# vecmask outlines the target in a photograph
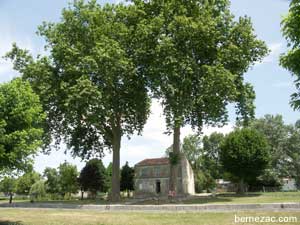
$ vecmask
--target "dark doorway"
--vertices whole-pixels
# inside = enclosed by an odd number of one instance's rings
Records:
[[[156,192],[157,194],[161,193],[161,185],[160,181],[156,181]]]

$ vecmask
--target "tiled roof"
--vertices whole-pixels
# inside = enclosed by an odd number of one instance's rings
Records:
[[[136,166],[144,166],[159,165],[169,164],[169,159],[165,157],[166,158],[157,158],[147,159],[143,160],[136,164]]]

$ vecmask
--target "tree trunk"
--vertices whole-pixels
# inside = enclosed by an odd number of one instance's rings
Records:
[[[169,190],[176,194],[177,194],[177,186],[178,168],[178,162],[175,164],[170,163],[170,177]],[[180,126],[174,128],[173,139],[173,154],[179,156],[180,154]]]
[[[9,195],[10,195],[9,200],[9,204],[12,204],[13,195],[14,194],[10,192]]]
[[[242,178],[239,182],[237,192],[237,194],[242,194],[242,196],[245,192],[245,188],[244,181]]]
[[[121,135],[120,126],[118,126],[113,129],[113,154],[112,173],[112,187],[110,199],[112,202],[116,202],[120,201],[120,155],[121,139]]]
[[[84,196],[84,191],[81,191],[81,200],[83,200]]]

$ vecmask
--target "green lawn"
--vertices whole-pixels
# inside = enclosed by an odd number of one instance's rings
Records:
[[[250,193],[246,195],[240,196],[233,193],[219,194],[215,197],[210,197],[212,196],[206,197],[194,197],[193,199],[185,200],[181,202],[174,202],[179,205],[180,203],[185,204],[237,204],[242,203],[240,204],[255,203],[281,203],[296,202],[300,202],[300,192],[271,192],[269,193]],[[63,200],[55,201],[57,200],[49,201],[37,201],[43,203],[51,203],[74,204],[79,204],[77,205],[86,204],[95,204],[99,205],[104,204],[112,204],[107,201],[102,199],[92,200],[82,200],[84,201],[74,199],[72,200]],[[159,200],[161,201],[153,200],[142,201],[136,204],[143,204],[141,205],[150,204],[170,204],[170,202],[166,200]],[[28,202],[29,205],[29,200],[15,200],[12,202]],[[126,203],[124,202],[128,201],[125,197],[119,204]],[[7,200],[0,200],[0,204],[9,202]]]
[[[300,222],[300,212],[244,212],[230,213],[226,212],[214,213],[209,212],[203,213],[103,213],[95,211],[77,210],[45,210],[39,209],[34,210],[12,209],[0,209],[0,224],[3,225],[76,225],[165,225],[169,224],[174,225],[216,225],[220,224],[225,225],[238,224],[234,222],[235,215],[239,217],[244,216],[273,216],[277,218],[282,217],[295,217]],[[286,224],[300,224],[298,223],[283,223]],[[258,224],[256,223],[246,223],[249,224]],[[281,224],[279,223],[271,223],[274,224]]]
[[[220,194],[215,197],[201,198],[201,197],[190,200],[185,201],[184,203],[188,204],[192,204],[215,203],[229,204],[242,203],[274,203],[295,202],[300,202],[300,192],[270,192],[268,193],[249,193],[248,195],[238,196],[234,194]]]
[[[229,194],[230,193],[218,194],[217,196],[213,197],[212,196],[206,197],[196,197],[192,199],[182,201],[182,202],[179,203],[188,204],[237,204],[242,203],[240,204],[257,203],[281,203],[296,202],[300,202],[300,192],[272,192],[268,193],[251,193],[241,196],[237,195],[233,193]],[[164,201],[149,200],[139,203],[142,204],[167,204],[168,202],[169,201]]]

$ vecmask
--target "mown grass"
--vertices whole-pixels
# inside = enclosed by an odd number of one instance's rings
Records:
[[[214,213],[210,212],[200,213],[124,213],[103,213],[95,211],[77,210],[55,210],[33,209],[29,210],[19,209],[0,209],[0,225],[77,225],[165,225],[169,224],[176,225],[216,225],[220,224],[225,225],[230,225],[235,224],[235,215],[240,217],[243,216],[273,216],[278,218],[281,217],[297,217],[297,220],[300,221],[300,212],[222,212]],[[286,224],[300,224],[292,222],[290,223],[283,223]],[[258,224],[256,223],[246,223],[249,224]],[[274,224],[281,224],[279,223],[271,223]]]
[[[233,193],[228,193],[218,194],[215,196],[196,196],[192,198],[178,202],[174,202],[173,204],[240,204],[263,203],[283,203],[296,202],[300,202],[300,192],[273,192],[265,193],[259,192],[257,193],[250,193],[243,195],[237,195]],[[170,204],[168,200],[147,200],[139,203],[144,205],[151,204]]]
[[[173,202],[173,204],[240,204],[263,203],[279,203],[300,202],[300,192],[271,192],[267,193],[250,193],[243,195],[237,195],[233,193],[229,193],[219,194],[215,196],[196,196],[190,199],[179,201]],[[99,198],[94,200],[92,199],[88,199],[80,200],[76,199],[68,200],[43,200],[35,201],[38,203],[69,204],[80,205],[92,204],[99,205],[108,204],[112,203],[103,199]],[[172,204],[169,200],[163,199],[158,200],[148,200],[135,203],[136,204],[147,205],[151,204],[155,205],[160,204]],[[15,199],[14,198],[13,202],[22,202],[30,204],[29,200]],[[123,204],[133,199],[123,198],[118,204]],[[0,203],[7,203],[9,199],[0,199]]]
[[[228,194],[220,194],[214,197],[203,197],[205,198],[200,197],[184,201],[185,204],[208,204],[206,203],[215,204],[234,204],[267,203],[279,203],[296,202],[300,202],[300,192],[271,192],[267,193],[249,193],[244,195]]]

